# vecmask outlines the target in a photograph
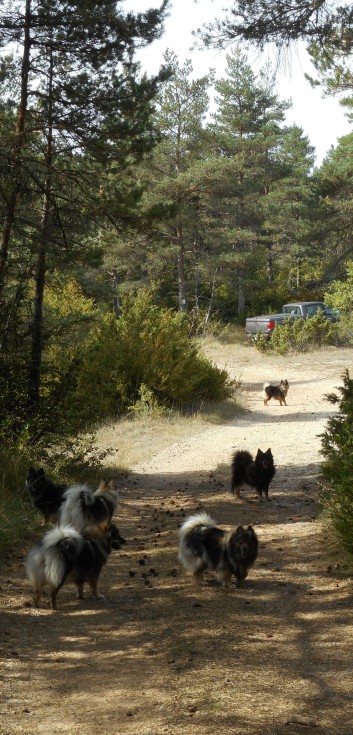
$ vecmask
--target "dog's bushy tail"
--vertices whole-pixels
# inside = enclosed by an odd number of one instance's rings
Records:
[[[181,526],[179,530],[179,535],[181,542],[187,534],[200,527],[212,528],[216,526],[216,522],[205,512],[201,512],[201,513],[190,516]]]
[[[76,485],[66,490],[60,510],[59,525],[64,526],[70,525],[82,532],[87,526],[101,523],[109,518],[109,510],[105,501],[101,498],[96,496],[93,490],[86,485]]]
[[[60,527],[56,526],[45,534],[42,540],[33,546],[26,559],[25,564],[27,575],[30,580],[35,586],[39,584],[42,585],[48,583],[54,588],[60,585],[70,567],[82,548],[84,541],[81,535],[76,529],[71,526]]]
[[[179,547],[178,558],[185,568],[193,573],[204,566],[207,567],[208,557],[204,547],[204,539],[215,526],[216,528],[216,523],[206,512],[203,512],[190,516],[182,525],[179,530]]]
[[[245,450],[240,450],[234,453],[232,464],[232,468],[237,470],[240,472],[247,467],[253,461],[253,457],[249,451]]]
[[[232,460],[231,469],[231,491],[234,495],[235,490],[245,479],[246,475],[246,471],[249,466],[253,461],[253,458],[250,452],[246,450],[239,450],[235,452]]]

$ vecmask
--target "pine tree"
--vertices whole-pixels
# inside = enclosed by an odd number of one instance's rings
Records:
[[[348,49],[352,47],[351,28],[351,12],[350,7],[336,6],[326,0],[276,0],[276,4],[269,0],[232,0],[229,4],[228,15],[207,25],[199,32],[207,45],[228,46],[230,42],[241,39],[247,42],[253,42],[261,48],[267,43],[274,43],[280,47],[288,47],[294,40],[303,39],[309,41],[316,41],[322,45],[330,38],[336,41],[336,46]]]
[[[323,501],[330,520],[338,536],[348,551],[353,554],[353,493],[352,484],[353,462],[353,382],[347,369],[343,376],[343,386],[338,389],[340,396],[335,393],[326,397],[331,403],[338,404],[338,412],[328,419],[326,431],[322,435],[322,452],[324,459],[322,466],[322,471],[327,483],[323,491]]]
[[[277,159],[278,151],[283,145],[284,132],[283,125],[285,111],[289,104],[280,101],[273,91],[273,85],[267,73],[257,80],[245,55],[237,50],[227,56],[226,77],[216,82],[218,110],[213,117],[213,130],[215,150],[224,166],[219,188],[215,192],[219,199],[217,215],[219,221],[218,238],[223,244],[222,266],[233,280],[233,291],[238,294],[237,314],[243,314],[247,298],[248,284],[254,274],[254,262],[256,261],[257,278],[261,277],[261,263],[265,270],[266,245],[268,237],[265,226],[265,215],[263,203],[276,182],[282,175]]]
[[[353,167],[352,163],[353,145],[353,133],[339,139],[337,147],[331,150],[316,173],[316,184],[320,199],[320,206],[317,210],[315,238],[319,244],[321,252],[325,255],[322,265],[322,278],[326,283],[333,278],[344,277],[347,260],[352,257],[352,241],[351,234],[353,223],[352,183]]]
[[[314,149],[310,144],[302,129],[294,125],[284,129],[281,144],[273,158],[276,169],[276,175],[266,196],[261,199],[265,218],[263,227],[264,239],[267,249],[267,259],[272,263],[275,257],[278,265],[288,270],[288,290],[300,292],[302,285],[302,263],[305,262],[306,274],[309,278],[309,266],[316,265],[317,251],[311,240],[311,213],[317,209],[318,202],[311,173],[314,162]]]
[[[29,0],[22,6],[8,0],[0,11],[0,47],[6,48],[13,41],[22,46],[22,56],[15,59],[12,68],[18,69],[14,88],[17,92],[17,120],[7,154],[7,165],[12,174],[12,183],[6,195],[2,240],[0,250],[0,298],[2,302],[2,315],[6,314],[6,295],[3,290],[13,281],[14,273],[9,271],[11,248],[15,242],[25,241],[24,251],[34,264],[35,297],[31,330],[32,342],[29,372],[29,403],[37,406],[39,399],[43,328],[43,298],[48,260],[55,251],[75,251],[88,225],[111,216],[104,208],[104,197],[98,196],[104,187],[101,177],[99,182],[96,174],[114,167],[122,172],[149,149],[155,140],[151,120],[153,100],[164,72],[151,79],[139,76],[139,69],[133,59],[136,48],[150,42],[160,34],[166,1],[159,9],[136,15],[124,15],[115,1],[47,0],[39,4]],[[23,200],[23,178],[29,178],[31,187],[36,193],[29,223],[20,218]],[[4,96],[9,95],[10,76],[4,73]]]
[[[196,211],[199,194],[204,185],[205,173],[204,164],[207,154],[207,141],[204,128],[204,122],[209,103],[208,92],[211,81],[210,74],[198,79],[192,79],[192,64],[188,59],[181,68],[175,54],[167,52],[165,56],[165,62],[172,71],[172,78],[163,88],[159,97],[155,120],[160,132],[160,142],[155,148],[143,173],[143,177],[148,187],[143,202],[146,216],[150,214],[156,217],[156,225],[152,227],[152,238],[156,243],[161,242],[168,258],[176,262],[176,276],[178,283],[178,306],[180,311],[186,312],[188,308],[188,296],[193,275],[193,253],[196,234]],[[159,262],[163,263],[164,258],[159,247],[161,255]]]

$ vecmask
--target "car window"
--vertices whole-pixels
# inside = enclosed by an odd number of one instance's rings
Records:
[[[320,304],[312,304],[314,305],[310,305],[307,307],[307,311],[308,315],[312,316],[316,315],[319,311],[324,311],[324,309],[322,305]]]

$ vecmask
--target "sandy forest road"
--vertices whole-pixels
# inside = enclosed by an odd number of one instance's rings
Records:
[[[210,427],[157,453],[136,467],[122,486],[122,500],[118,515],[119,527],[129,541],[123,551],[113,553],[102,576],[103,601],[74,601],[72,587],[61,591],[57,613],[29,608],[30,588],[24,577],[21,553],[9,558],[1,583],[1,648],[0,735],[52,735],[56,734],[106,735],[214,735],[296,735],[313,732],[317,735],[351,735],[353,731],[352,582],[338,569],[331,568],[323,530],[317,520],[317,477],[321,433],[333,408],[323,397],[341,382],[342,371],[352,364],[353,351],[331,350],[295,358],[268,359],[249,349],[225,350],[211,358],[242,380],[246,411],[230,425]],[[177,527],[185,515],[201,507],[210,512],[220,524],[254,523],[260,542],[259,558],[243,588],[228,594],[216,586],[210,574],[209,584],[199,591],[176,561]],[[277,468],[269,503],[260,504],[248,493],[237,503],[229,495],[229,462],[234,448],[247,448],[254,452],[272,446]],[[261,387],[264,379],[289,379],[288,407],[281,407],[272,401],[266,409],[261,402]]]

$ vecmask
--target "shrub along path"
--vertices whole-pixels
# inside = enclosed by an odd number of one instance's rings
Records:
[[[352,582],[344,563],[331,555],[326,531],[318,518],[317,476],[319,469],[320,434],[333,407],[322,397],[341,382],[342,371],[352,363],[353,351],[328,350],[293,358],[267,358],[248,347],[207,348],[208,356],[242,380],[244,411],[231,424],[211,426],[162,450],[134,468],[128,478],[121,477],[121,503],[117,513],[120,530],[129,540],[121,551],[113,552],[100,582],[106,600],[76,602],[71,586],[58,593],[58,612],[30,607],[31,592],[23,571],[23,549],[16,551],[3,562],[1,580],[1,707],[0,732],[4,735],[71,734],[90,735],[165,735],[214,735],[296,735],[313,732],[317,735],[351,735],[353,714],[352,681]],[[224,526],[253,522],[260,541],[259,558],[243,587],[228,593],[218,587],[212,574],[203,588],[199,590],[177,562],[177,528],[184,517],[200,508],[207,510]],[[234,501],[229,492],[229,465],[234,448],[266,449],[271,445],[278,470],[270,492],[271,502],[260,504],[250,492],[244,492],[241,501]],[[265,408],[260,397],[264,380],[289,379],[288,407],[272,402]]]

